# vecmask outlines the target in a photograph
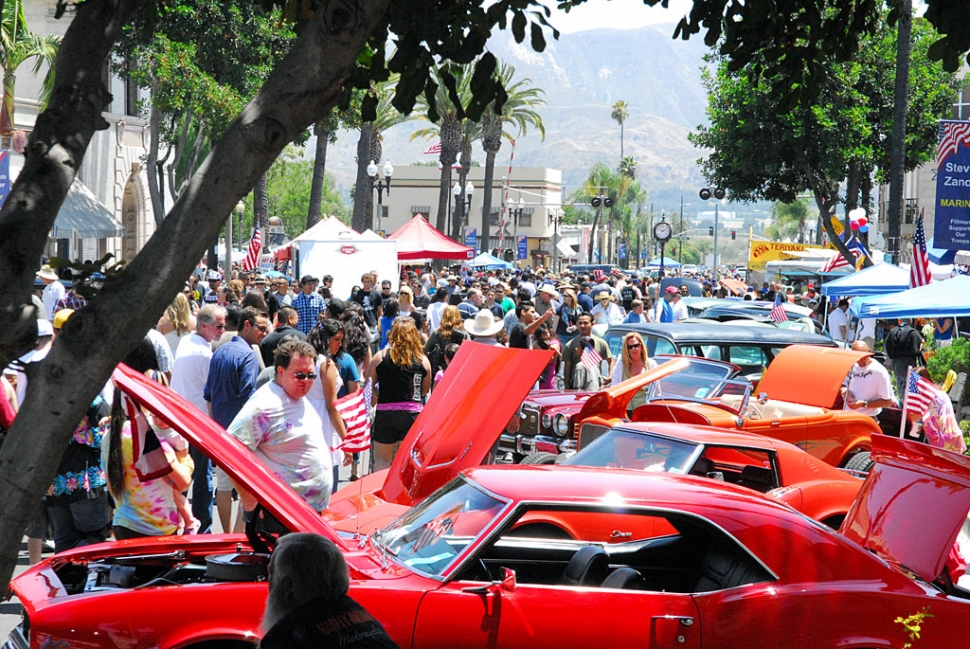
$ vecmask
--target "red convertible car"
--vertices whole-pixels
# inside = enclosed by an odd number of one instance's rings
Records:
[[[709,648],[763,646],[868,648],[901,646],[911,638],[899,619],[922,614],[919,647],[951,647],[970,632],[970,594],[952,585],[943,565],[970,507],[970,459],[919,444],[891,439],[873,440],[876,465],[842,527],[843,536],[752,490],[704,478],[573,467],[498,467],[467,470],[389,524],[358,538],[339,534],[249,452],[169,390],[122,368],[114,377],[127,395],[165,420],[223,466],[234,480],[246,482],[265,508],[288,529],[317,532],[333,540],[344,553],[351,575],[351,595],[372,613],[401,647],[564,647],[621,646]],[[259,516],[245,535],[170,537],[101,544],[58,554],[27,570],[12,583],[24,606],[24,620],[7,641],[9,647],[157,647],[165,649],[254,647],[267,591],[265,568],[275,539],[259,528]],[[558,520],[570,538],[550,538],[541,532],[543,521]],[[575,624],[563,616],[564,610],[583,616]]]
[[[835,529],[841,525],[862,485],[862,479],[851,473],[831,466],[791,444],[759,435],[705,426],[662,423],[625,423],[616,426],[561,463],[565,466],[583,466],[633,470],[650,474],[660,472],[703,476],[750,488],[778,499],[806,515]]]

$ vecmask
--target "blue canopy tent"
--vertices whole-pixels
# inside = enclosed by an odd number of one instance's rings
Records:
[[[664,268],[680,268],[682,264],[670,258],[665,257],[662,259]],[[655,258],[650,261],[647,267],[650,268],[659,268],[661,264],[661,258]]]
[[[464,263],[465,267],[491,269],[505,269],[509,270],[513,268],[512,264],[496,257],[487,252],[483,252]]]
[[[859,296],[882,295],[907,290],[909,286],[909,272],[889,263],[883,263],[825,282],[821,287],[820,292],[826,296]]]
[[[955,256],[957,252],[956,250],[941,249],[934,246],[934,239],[932,236],[927,242],[927,257],[934,263],[940,265],[946,265],[953,264]]]
[[[969,317],[970,313],[970,276],[958,276],[950,279],[895,293],[880,296],[860,297],[851,302],[850,311],[855,315],[862,318],[952,317]]]

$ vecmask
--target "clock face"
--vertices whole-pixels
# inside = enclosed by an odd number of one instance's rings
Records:
[[[671,238],[672,232],[670,224],[665,222],[660,222],[655,225],[654,230],[654,237],[659,240],[665,241]]]

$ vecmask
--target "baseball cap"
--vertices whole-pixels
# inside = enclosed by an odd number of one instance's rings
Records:
[[[665,293],[676,294],[680,295],[680,292],[678,288],[674,286],[669,286],[665,289]]]
[[[208,270],[206,277],[207,281],[221,281],[222,277],[221,273],[215,270]]]
[[[71,316],[74,312],[74,309],[64,308],[55,313],[52,323],[55,330],[60,330],[64,324]]]
[[[300,284],[302,285],[313,282],[318,282],[319,280],[311,275],[305,275],[300,279]]]

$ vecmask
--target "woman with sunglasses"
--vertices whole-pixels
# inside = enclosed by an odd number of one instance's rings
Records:
[[[432,374],[430,363],[423,350],[420,335],[414,322],[409,318],[398,318],[394,322],[388,337],[388,347],[375,354],[370,364],[366,377],[374,383],[373,400],[377,407],[372,434],[374,458],[374,471],[389,467],[400,443],[406,436],[411,426],[423,408],[423,401],[430,388]]]
[[[638,333],[630,332],[624,336],[621,348],[621,360],[615,364],[613,372],[611,385],[615,386],[620,383],[656,367],[657,363],[652,359],[647,357],[645,344],[643,339]],[[646,391],[641,389],[628,405],[631,411],[645,403]]]

